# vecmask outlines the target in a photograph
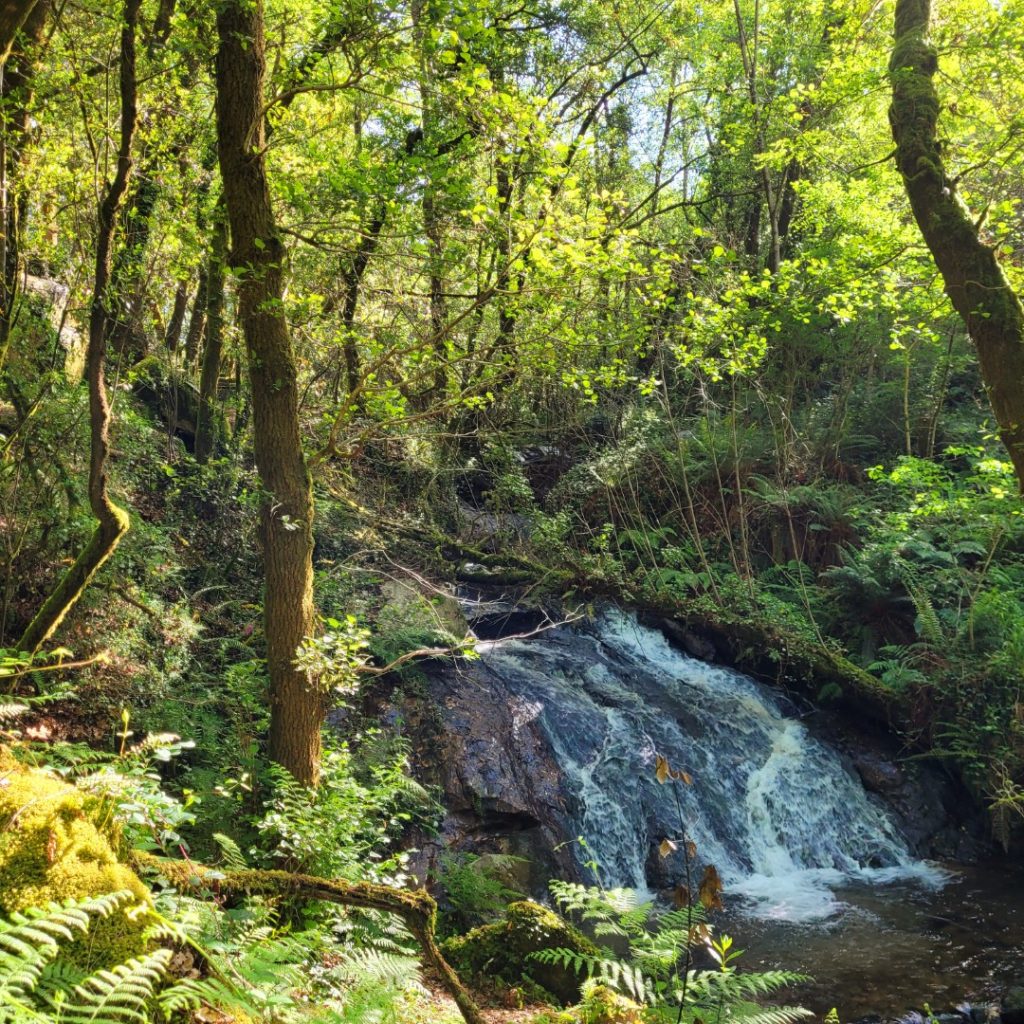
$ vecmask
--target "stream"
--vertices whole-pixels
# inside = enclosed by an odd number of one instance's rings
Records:
[[[479,643],[480,661],[442,673],[432,681],[451,736],[452,786],[461,787],[463,803],[498,833],[503,820],[526,835],[535,826],[574,864],[578,878],[655,893],[679,882],[683,868],[682,839],[694,842],[700,864],[714,864],[723,879],[728,904],[717,925],[735,936],[747,967],[783,967],[808,973],[819,980],[791,997],[819,1012],[838,1005],[843,1021],[875,1014],[893,1018],[928,1001],[935,1009],[952,1009],[967,997],[984,1000],[1024,975],[1024,878],[996,865],[987,869],[935,863],[916,853],[892,810],[866,788],[846,757],[814,734],[785,697],[744,674],[689,657],[628,613],[608,608],[583,628],[558,627],[536,637]],[[661,785],[654,774],[658,754],[692,781]],[[656,848],[666,836],[679,842],[677,852],[663,859]]]

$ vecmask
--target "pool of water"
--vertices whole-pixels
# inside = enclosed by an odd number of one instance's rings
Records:
[[[982,1003],[997,999],[1009,984],[1024,982],[1024,869],[993,864],[950,868],[950,879],[941,889],[902,881],[883,885],[852,884],[836,887],[837,906],[831,916],[818,922],[802,923],[747,915],[735,901],[720,926],[733,934],[739,947],[747,950],[742,960],[747,969],[784,968],[810,974],[815,981],[785,996],[821,1014],[836,1006],[843,1022],[874,1015],[890,1020],[927,1004],[936,1012],[951,1010],[962,1002]]]

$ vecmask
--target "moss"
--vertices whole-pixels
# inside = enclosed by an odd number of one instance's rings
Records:
[[[149,892],[134,872],[118,862],[110,841],[89,817],[87,798],[72,786],[41,771],[21,767],[7,751],[0,751],[0,912],[9,913],[49,903],[124,890],[131,891],[142,905],[149,902]],[[81,968],[109,967],[144,951],[143,933],[149,916],[123,907],[109,917],[95,921],[87,936],[66,947],[67,958]]]
[[[579,998],[581,979],[570,968],[538,963],[527,958],[530,953],[547,948],[566,948],[592,956],[600,955],[597,946],[552,911],[530,901],[522,901],[508,905],[505,920],[476,928],[465,935],[448,940],[442,947],[443,954],[456,969],[469,975],[500,980],[506,984],[520,986],[524,980],[533,981],[563,1003],[570,1003]]]
[[[579,1004],[557,1014],[544,1014],[534,1020],[534,1024],[640,1024],[644,1021],[643,1010],[640,1005],[620,995],[604,985],[593,985]]]

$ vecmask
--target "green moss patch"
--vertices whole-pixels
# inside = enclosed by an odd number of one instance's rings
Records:
[[[127,890],[138,896],[138,903],[95,922],[87,935],[64,949],[69,960],[87,970],[111,966],[143,952],[149,891],[131,869],[119,863],[110,841],[90,818],[86,796],[65,782],[43,772],[21,766],[7,752],[0,752],[0,913],[5,914],[76,898]]]
[[[595,956],[600,953],[592,942],[552,911],[530,901],[509,904],[504,921],[479,927],[462,936],[447,940],[442,947],[443,956],[460,972],[468,976],[500,981],[507,985],[522,987],[523,980],[537,984],[564,1004],[572,1003],[580,997],[580,978],[570,969],[557,965],[541,964],[528,959],[529,953],[548,948],[565,948]]]

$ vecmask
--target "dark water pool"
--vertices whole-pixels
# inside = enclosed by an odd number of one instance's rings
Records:
[[[942,889],[930,890],[905,882],[873,887],[854,885],[836,890],[843,906],[829,919],[815,923],[751,920],[733,908],[724,927],[746,952],[742,961],[748,969],[786,968],[813,975],[815,982],[785,996],[821,1014],[835,1006],[844,1022],[875,1014],[890,1020],[927,1003],[936,1012],[954,1009],[958,1003],[996,1000],[1009,984],[1024,984],[1024,869],[1000,864],[950,868],[954,874]]]

